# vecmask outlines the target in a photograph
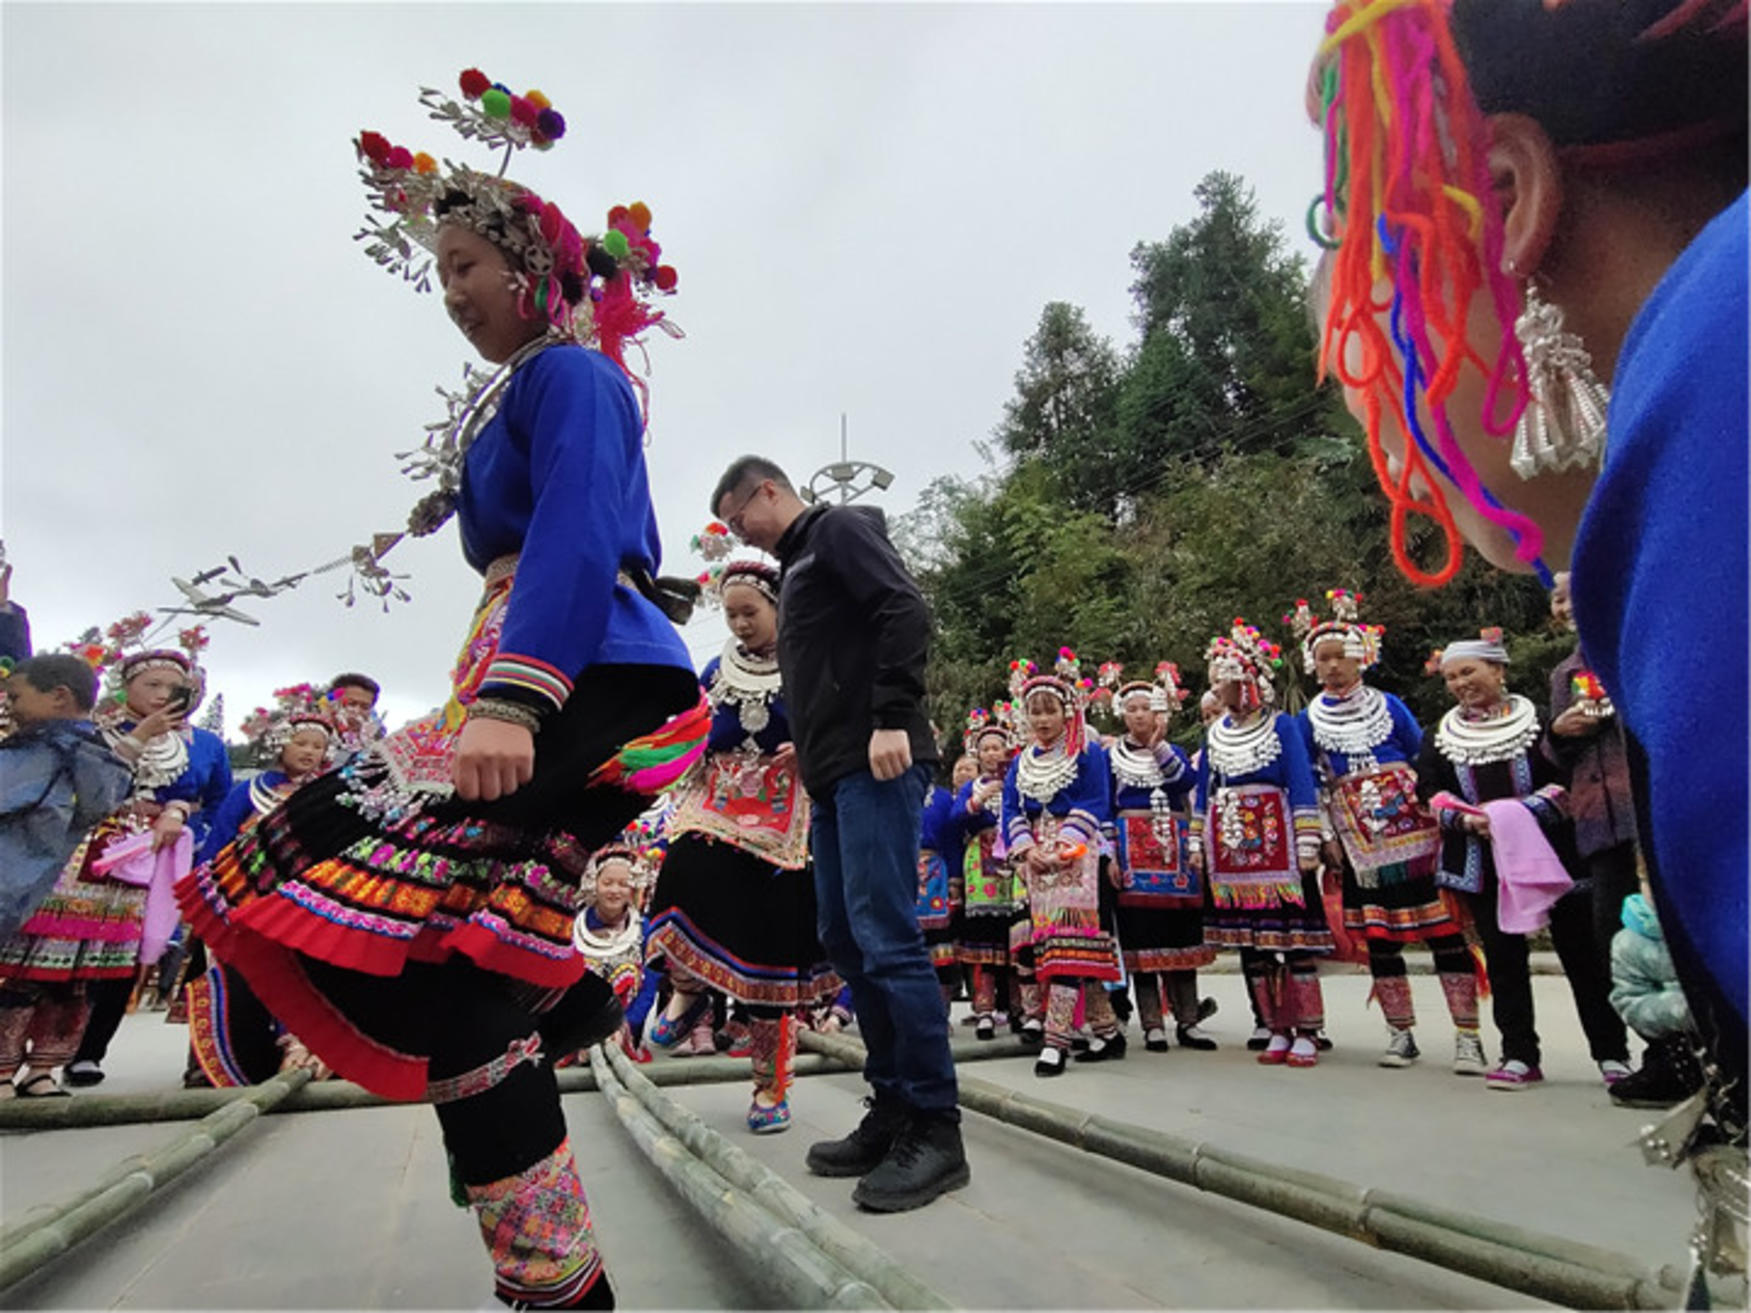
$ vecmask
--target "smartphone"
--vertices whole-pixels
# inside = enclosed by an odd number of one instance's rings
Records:
[[[181,714],[186,712],[190,707],[193,701],[193,689],[187,685],[183,685],[172,692],[165,706],[165,711],[174,714]]]

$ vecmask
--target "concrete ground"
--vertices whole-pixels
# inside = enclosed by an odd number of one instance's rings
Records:
[[[1040,1082],[1025,1059],[969,1064],[966,1073],[1124,1120],[1612,1249],[1650,1265],[1680,1261],[1693,1214],[1688,1177],[1643,1166],[1632,1142],[1648,1115],[1611,1108],[1587,1053],[1562,979],[1534,980],[1546,1050],[1544,1087],[1504,1094],[1450,1074],[1451,1034],[1435,979],[1414,980],[1425,1060],[1407,1071],[1375,1067],[1385,1033],[1377,1011],[1364,1010],[1368,979],[1347,973],[1327,978],[1328,1029],[1338,1046],[1312,1071],[1259,1067],[1241,1043],[1251,1026],[1240,978],[1213,974],[1204,983],[1223,1010],[1207,1027],[1225,1046],[1219,1053],[1143,1053]],[[853,1209],[849,1181],[817,1180],[801,1168],[808,1141],[841,1134],[860,1116],[861,1081],[843,1074],[800,1080],[791,1132],[765,1138],[747,1135],[745,1086],[686,1086],[669,1092],[833,1213],[872,1238],[951,1299],[968,1308],[1502,1308],[1530,1304],[1521,1296],[1070,1150],[970,1113],[964,1123],[973,1184],[920,1212],[878,1218]],[[431,1110],[420,1107],[268,1116],[128,1218],[2,1296],[10,1308],[473,1308],[489,1306],[490,1275],[470,1215],[448,1203],[443,1152]],[[567,1096],[567,1115],[602,1246],[625,1308],[762,1308],[753,1273],[760,1256],[728,1252],[648,1166],[596,1094]],[[174,1123],[0,1136],[0,1216],[76,1191],[116,1160],[174,1138]],[[178,1080],[185,1032],[145,1013],[127,1019],[111,1054],[103,1093],[161,1089]]]

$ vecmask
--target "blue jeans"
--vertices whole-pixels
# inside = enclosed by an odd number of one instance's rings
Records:
[[[916,902],[922,806],[931,775],[927,766],[916,765],[895,780],[877,781],[867,769],[839,779],[825,797],[814,798],[811,834],[820,939],[832,963],[851,988],[857,1024],[868,1054],[863,1075],[876,1092],[923,1112],[958,1117],[956,1076],[949,1048],[948,1014],[917,918]]]

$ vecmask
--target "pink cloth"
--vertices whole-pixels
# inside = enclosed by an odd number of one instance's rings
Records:
[[[1543,833],[1536,816],[1523,800],[1512,798],[1494,800],[1476,806],[1444,790],[1430,801],[1435,808],[1488,817],[1498,885],[1498,925],[1504,934],[1529,934],[1548,925],[1550,908],[1573,886],[1572,880]]]
[[[176,927],[179,913],[172,887],[192,866],[193,838],[185,827],[173,844],[154,852],[152,831],[143,831],[111,844],[92,865],[93,872],[147,890],[139,961],[143,966],[158,962]]]

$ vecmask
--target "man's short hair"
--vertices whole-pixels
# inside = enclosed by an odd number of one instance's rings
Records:
[[[381,695],[381,686],[377,681],[366,675],[354,672],[347,672],[335,676],[330,684],[330,692],[346,687],[354,687],[362,689],[370,693],[374,701]]]
[[[715,518],[725,497],[742,489],[747,483],[770,480],[782,489],[794,493],[794,487],[782,469],[772,461],[758,456],[746,455],[733,462],[721,477],[711,498],[710,515]]]
[[[34,656],[18,664],[12,673],[23,677],[38,691],[48,693],[59,687],[68,689],[78,710],[88,713],[94,707],[98,688],[97,674],[89,664],[79,657],[62,652]]]

